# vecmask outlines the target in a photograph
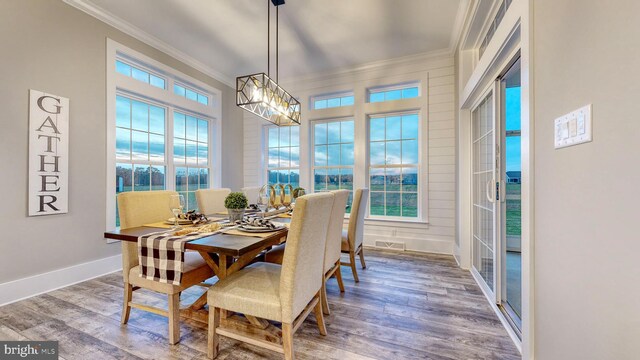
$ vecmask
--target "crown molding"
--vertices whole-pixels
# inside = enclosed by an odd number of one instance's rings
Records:
[[[96,18],[101,21],[146,44],[159,50],[181,62],[235,89],[235,78],[230,77],[216,70],[148,33],[130,23],[95,5],[85,0],[61,0],[65,3]]]
[[[476,1],[472,0],[461,0],[458,9],[455,19],[449,46],[449,49],[454,55],[458,47],[461,42],[470,16],[477,5]]]

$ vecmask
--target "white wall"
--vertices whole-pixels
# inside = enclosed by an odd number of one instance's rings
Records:
[[[536,0],[533,4],[534,34],[535,162],[535,343],[536,360],[570,359],[638,359],[640,354],[640,234],[638,230],[640,195],[638,188],[640,181],[640,61],[640,28],[638,21],[640,2],[632,0],[610,2],[597,0]],[[593,142],[554,151],[553,123],[555,118],[589,103],[593,104]]]
[[[307,77],[283,82],[283,87],[302,101],[303,123],[301,129],[301,186],[311,190],[311,179],[309,167],[310,150],[308,146],[310,134],[309,119],[354,117],[357,137],[366,138],[366,115],[393,110],[392,104],[384,103],[366,104],[354,107],[347,107],[313,111],[308,108],[309,96],[353,89],[356,103],[364,104],[366,87],[388,85],[417,80],[421,81],[424,96],[420,99],[404,100],[407,108],[421,108],[425,111],[427,141],[421,153],[427,159],[422,163],[427,169],[426,176],[420,179],[426,185],[426,208],[428,223],[393,223],[368,220],[365,227],[365,245],[373,246],[376,240],[404,242],[409,250],[434,252],[452,254],[455,240],[455,175],[456,171],[455,152],[454,90],[455,86],[453,57],[446,55],[430,55],[390,60],[356,69]],[[244,170],[245,186],[258,186],[265,183],[263,157],[263,137],[262,128],[267,122],[247,113],[245,117],[244,160]],[[354,187],[364,187],[368,184],[364,176],[364,146],[355,147]]]

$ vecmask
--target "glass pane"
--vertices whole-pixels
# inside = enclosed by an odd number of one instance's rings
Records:
[[[149,131],[154,133],[161,134],[165,134],[165,109],[160,107],[154,106],[149,106]]]
[[[132,77],[137,80],[147,83],[149,83],[149,74],[146,72],[141,70],[134,67],[132,67]]]
[[[131,66],[127,64],[120,61],[116,61],[116,71],[123,74],[127,76],[131,76]]]
[[[136,101],[132,101],[132,128],[136,130],[148,131],[148,105],[144,103]]]
[[[150,84],[153,86],[163,89],[165,89],[165,80],[154,75],[150,75]]]
[[[176,84],[174,84],[174,93],[180,96],[185,97],[185,88]]]
[[[380,168],[371,168],[370,171],[370,185],[371,191],[384,191],[385,173],[384,169]]]
[[[280,140],[279,138],[280,143],[279,146],[289,146],[290,142],[289,137],[290,139],[290,132],[289,128],[281,128],[280,131]]]
[[[315,169],[314,174],[314,191],[319,191],[326,190],[326,181],[327,181],[326,177],[327,173],[326,169]]]
[[[208,142],[208,121],[200,119],[198,119],[198,141],[201,142]]]
[[[130,148],[131,144],[130,143],[130,137],[131,131],[126,129],[116,128],[116,158],[130,159],[131,154],[130,153],[131,149]]]
[[[132,131],[132,160],[148,160],[148,134],[146,133],[136,131]]]
[[[354,105],[354,96],[347,96],[341,98],[341,106],[349,106]]]
[[[278,147],[279,139],[279,132],[277,127],[270,127],[268,130],[268,141],[269,147]]]
[[[386,185],[386,191],[400,191],[401,179],[401,170],[398,168],[387,168],[386,171],[385,183]]]
[[[314,161],[315,166],[327,166],[327,146],[325,145],[316,145],[315,148],[315,155],[314,153],[315,163]]]
[[[401,139],[401,117],[399,116],[386,117],[386,140],[397,140]]]
[[[340,165],[340,144],[336,144],[332,145],[328,145],[328,166],[331,166]]]
[[[207,165],[208,163],[208,148],[207,144],[203,143],[197,143],[198,160],[198,164],[201,165]]]
[[[315,124],[314,126],[314,130],[315,144],[326,144],[327,142],[327,126],[326,122],[321,124]]]
[[[202,189],[207,189],[209,186],[209,170],[206,168],[202,168],[200,169],[200,173],[199,188]]]
[[[199,169],[197,168],[188,168],[188,190],[191,191],[198,189],[199,183]]]
[[[386,164],[392,165],[395,164],[400,164],[401,162],[401,141],[392,141],[386,143]]]
[[[151,161],[164,162],[165,148],[164,139],[164,135],[149,134],[149,157]]]
[[[187,88],[185,94],[187,99],[195,101],[197,101],[197,93]]]
[[[391,192],[393,193],[386,192],[386,211],[385,215],[388,216],[400,216],[401,212],[400,193]]]
[[[116,193],[132,191],[132,164],[116,164]]]
[[[353,200],[353,192],[350,192],[348,196],[346,210],[346,214],[350,214],[352,206]]]
[[[329,144],[335,143],[339,143],[341,141],[340,132],[340,122],[333,122],[327,124],[328,136],[327,140]]]
[[[208,97],[200,94],[197,94],[197,101],[202,104],[207,105],[208,105]]]
[[[278,167],[279,161],[279,148],[269,148],[268,159],[268,167],[271,168]]]
[[[338,107],[340,106],[340,98],[332,98],[327,100],[327,108]]]
[[[291,128],[290,126],[291,134],[290,138],[291,144],[291,146],[299,146],[299,126],[292,126]]]
[[[198,211],[197,199],[196,198],[194,190],[193,191],[187,192],[187,196],[185,197],[187,202],[187,211],[194,210]]]
[[[353,169],[352,169],[342,168],[344,169],[340,169],[340,189],[344,189],[351,190],[353,189]]]
[[[373,215],[385,215],[384,203],[385,199],[384,196],[384,192],[371,192],[370,195],[370,214]]]
[[[403,140],[402,143],[402,164],[417,164],[419,155],[418,144],[418,140]]]
[[[185,115],[180,113],[174,112],[174,137],[185,138]]]
[[[384,165],[385,163],[385,142],[373,142],[371,143],[370,144],[370,164],[373,165]]]
[[[299,165],[299,147],[295,146],[297,147],[292,147],[290,148],[291,152],[291,167],[298,167]]]
[[[369,102],[372,103],[376,102],[380,102],[384,101],[384,94],[383,92],[379,92],[377,93],[371,93]]]
[[[288,147],[284,148],[280,148],[279,155],[279,166],[282,167],[289,167],[290,165],[290,151]]]
[[[276,184],[278,180],[278,172],[275,170],[269,170],[268,173],[268,183],[271,184]]]
[[[175,182],[176,187],[176,191],[186,191],[187,189],[187,168],[183,167],[178,167],[177,166],[175,175],[176,179],[176,184]]]
[[[146,191],[150,190],[150,167],[147,165],[134,165],[134,191]]]
[[[187,163],[197,164],[197,144],[195,141],[191,141],[187,140],[186,143],[186,159]]]
[[[340,123],[341,125],[341,142],[346,143],[355,141],[354,140],[354,122],[352,121],[344,121]]]
[[[327,107],[327,101],[325,100],[316,100],[314,103],[314,109],[323,109]]]
[[[407,88],[402,90],[402,97],[403,99],[412,98],[418,97],[419,91],[418,92],[418,87],[410,87],[412,88]]]
[[[121,96],[117,96],[116,101],[116,126],[130,128],[131,124],[131,109],[130,100]]]
[[[340,188],[339,184],[340,176],[340,169],[336,168],[330,168],[328,169],[327,170],[327,190],[336,190]]]
[[[349,143],[351,144],[342,144],[341,147],[341,165],[353,165],[354,163],[354,147],[353,143]]]
[[[174,159],[175,161],[180,163],[184,163],[186,160],[185,140],[179,139],[174,139]]]
[[[165,190],[165,167],[163,166],[151,166],[151,190]]]
[[[402,192],[417,192],[417,185],[418,181],[417,168],[402,168]]]
[[[402,115],[402,139],[418,139],[419,123],[418,118],[419,118],[418,114],[413,114],[409,115]]]
[[[283,184],[288,184],[289,182],[289,171],[287,170],[280,170],[278,173],[278,183]],[[279,191],[278,192],[279,194]]]
[[[300,183],[299,176],[299,170],[291,170],[290,173],[290,183],[294,189],[297,187],[299,187],[299,181]]]
[[[418,210],[417,203],[417,193],[402,193],[402,212],[401,216],[406,217],[417,217],[418,213],[417,208]]]
[[[401,99],[401,90],[390,90],[392,91],[387,91],[385,94],[385,101],[389,101]]]
[[[189,140],[197,140],[197,119],[194,117],[190,116],[186,116],[186,138]]]
[[[370,140],[373,141],[381,140],[385,140],[385,118],[371,118],[370,121]]]

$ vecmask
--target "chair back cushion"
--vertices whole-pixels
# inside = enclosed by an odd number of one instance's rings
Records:
[[[341,250],[342,231],[346,209],[346,206],[349,194],[349,190],[336,190],[331,192],[334,194],[334,199],[327,235],[327,240],[325,250],[324,270],[325,272],[329,271],[340,258]]]
[[[350,217],[348,228],[348,238],[351,249],[354,250],[358,248],[363,242],[363,234],[364,218],[366,211],[367,202],[369,197],[369,189],[364,188],[355,190],[353,202]]]
[[[287,238],[280,279],[280,298],[282,309],[282,321],[286,323],[292,323],[319,291],[322,285],[325,246],[334,195],[330,193],[319,193],[303,196],[297,199]]]
[[[220,188],[218,189],[203,189],[195,191],[198,205],[199,212],[206,215],[210,215],[215,213],[227,211],[224,205],[225,199],[231,192],[231,190],[227,188]]]
[[[179,193],[172,191],[139,191],[137,192],[126,192],[118,194],[117,200],[120,223],[120,228],[124,229],[141,226],[145,224],[159,222],[174,217],[169,207],[171,195],[176,195]],[[137,244],[133,242],[122,241],[123,269],[123,274],[125,281],[128,281],[129,270],[138,265]]]
[[[257,204],[259,195],[261,188],[262,187],[246,187],[242,188],[242,190],[243,194],[244,193],[248,200],[249,204]]]

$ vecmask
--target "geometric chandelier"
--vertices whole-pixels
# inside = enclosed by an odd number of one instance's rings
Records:
[[[276,77],[275,82],[270,76],[270,7],[269,0],[267,0],[268,8],[268,64],[267,75],[263,72],[242,76],[236,78],[236,105],[258,116],[279,126],[285,126],[300,125],[301,120],[301,103],[285,90],[278,83],[278,6],[284,4],[285,0],[271,0],[276,8]]]

